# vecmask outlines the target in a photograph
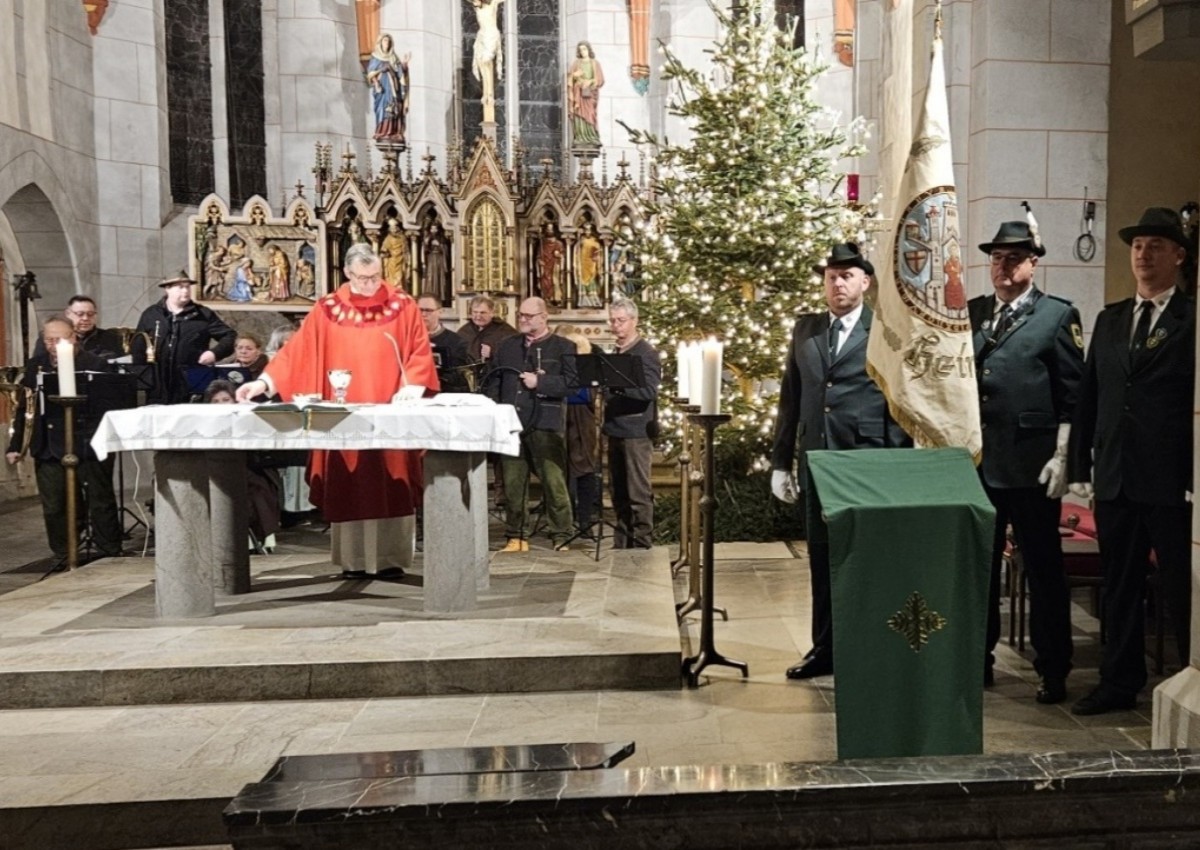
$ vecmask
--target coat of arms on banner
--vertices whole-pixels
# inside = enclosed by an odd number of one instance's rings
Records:
[[[963,280],[964,269],[959,238],[958,206],[954,187],[941,186],[931,189],[916,196],[904,211],[901,225],[896,232],[894,268],[900,295],[907,307],[928,324],[950,331],[969,331],[966,295]]]

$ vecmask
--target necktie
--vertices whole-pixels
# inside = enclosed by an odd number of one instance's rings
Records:
[[[1013,308],[1006,303],[1001,309],[999,316],[996,322],[993,334],[993,339],[999,340],[1003,335],[1011,326],[1013,322]]]
[[[1139,306],[1140,313],[1131,342],[1131,352],[1135,353],[1140,351],[1144,348],[1149,336],[1154,302],[1150,300],[1145,300]]]
[[[835,318],[830,326],[829,333],[829,355],[830,361],[835,359],[839,347],[840,337],[840,333],[843,326],[842,322],[840,318]]]

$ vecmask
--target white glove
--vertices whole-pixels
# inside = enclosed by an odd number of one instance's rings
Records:
[[[1094,496],[1094,489],[1092,483],[1088,482],[1074,482],[1069,485],[1069,489],[1072,494],[1086,500],[1092,500]]]
[[[1051,499],[1059,499],[1067,492],[1066,469],[1066,456],[1071,426],[1067,423],[1062,423],[1058,426],[1055,453],[1044,466],[1038,476],[1038,482],[1047,485],[1046,489],[1047,497]]]
[[[790,504],[795,503],[797,499],[796,486],[793,474],[784,470],[773,470],[771,476],[771,490],[773,495],[781,501]]]
[[[392,396],[392,403],[398,403],[423,398],[426,387],[420,385],[410,384],[404,386]]]

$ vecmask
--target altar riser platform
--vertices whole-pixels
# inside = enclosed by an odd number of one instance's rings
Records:
[[[96,671],[37,671],[0,674],[0,709],[83,707],[221,702],[374,698],[499,693],[663,689],[680,687],[680,653],[643,655],[473,659],[292,665],[219,666]]]
[[[154,618],[153,568],[149,559],[114,559],[54,577],[0,597],[0,709],[305,700],[541,692],[668,689],[680,688],[681,647],[666,549],[646,552],[605,552],[597,563],[584,551],[494,556],[491,585],[475,611],[432,618],[423,614],[419,571],[400,583],[342,580],[329,563],[306,554],[252,558],[253,592],[219,599],[217,617],[165,621]]]

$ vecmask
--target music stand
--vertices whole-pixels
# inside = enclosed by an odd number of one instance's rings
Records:
[[[616,389],[639,389],[645,386],[642,360],[634,354],[606,354],[595,349],[591,354],[576,355],[575,360],[579,386],[592,388],[597,391],[597,405],[596,418],[598,434],[600,497],[594,520],[585,528],[581,528],[566,541],[565,546],[582,537],[595,541],[594,560],[599,561],[602,542],[605,536],[605,525],[616,531],[616,525],[604,518],[605,471],[607,466],[607,443],[603,428],[607,392]]]

